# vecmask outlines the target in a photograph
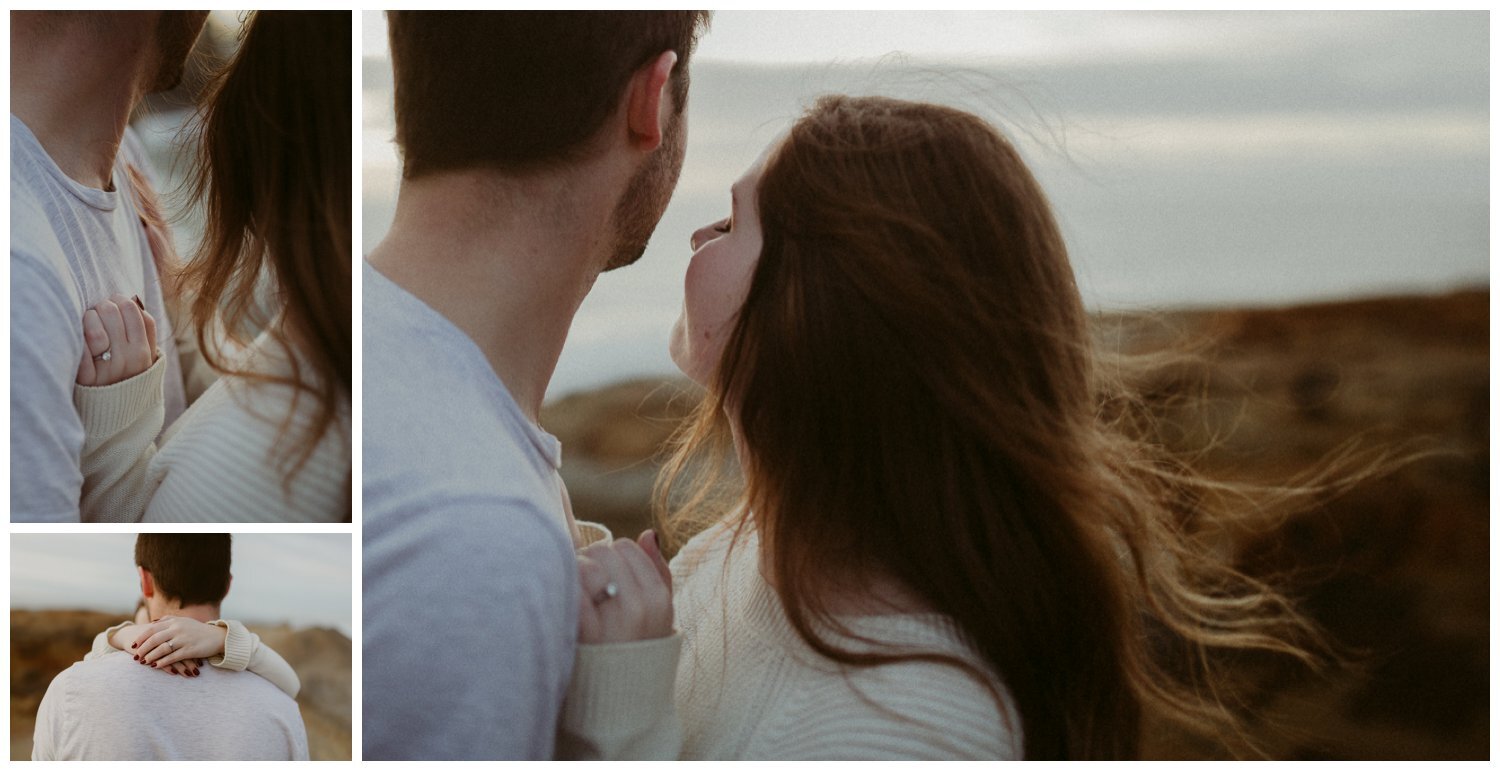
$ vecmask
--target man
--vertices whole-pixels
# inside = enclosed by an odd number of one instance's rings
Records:
[[[306,733],[295,701],[268,681],[251,672],[202,667],[194,678],[174,677],[137,662],[122,652],[77,662],[54,678],[38,707],[32,760],[308,760]],[[140,534],[135,549],[142,596],[150,619],[172,614],[207,622],[220,618],[219,608],[229,589],[231,540],[228,534]]]
[[[11,520],[78,522],[82,477],[78,463],[85,433],[72,399],[75,378],[84,350],[82,323],[85,310],[115,295],[138,297],[157,322],[158,349],[166,356],[165,425],[169,425],[184,409],[185,398],[171,322],[163,306],[163,293],[140,215],[141,203],[128,181],[132,169],[144,175],[148,166],[143,148],[126,124],[131,112],[144,94],[172,88],[181,78],[184,62],[208,12],[12,12],[11,17]]]
[[[558,712],[574,658],[579,592],[573,546],[577,535],[559,474],[560,446],[537,425],[541,404],[573,317],[599,273],[638,260],[674,189],[684,150],[689,57],[708,18],[705,12],[525,13],[389,12],[397,140],[404,161],[394,225],[369,255],[363,273],[364,755],[367,759],[434,758],[539,759],[551,756]]]

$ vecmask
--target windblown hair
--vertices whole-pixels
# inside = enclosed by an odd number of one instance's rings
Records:
[[[205,234],[196,254],[173,281],[190,308],[200,350],[214,369],[246,378],[285,384],[296,390],[281,433],[289,432],[297,398],[312,398],[319,403],[314,419],[289,445],[281,462],[287,482],[302,468],[326,432],[338,429],[338,416],[351,394],[351,137],[349,12],[254,12],[234,60],[208,85],[201,109],[200,143],[191,193],[204,206]],[[291,361],[292,376],[284,378],[234,368],[218,347],[219,334],[245,345],[245,329],[263,326]],[[271,283],[278,312],[270,318],[257,307],[257,286],[263,282]]]
[[[1065,245],[1043,192],[1014,148],[984,120],[956,109],[880,98],[823,97],[766,160],[758,196],[764,243],[748,292],[704,400],[680,433],[657,490],[657,516],[671,544],[712,518],[735,516],[758,533],[772,582],[796,631],[821,655],[857,667],[914,659],[944,661],[1004,687],[1019,713],[1020,729],[1027,759],[1136,758],[1147,714],[1217,736],[1234,736],[1235,718],[1214,690],[1224,683],[1215,652],[1262,649],[1317,665],[1327,650],[1317,627],[1272,587],[1237,570],[1193,531],[1215,517],[1205,503],[1257,496],[1198,476],[1142,435],[1143,409],[1111,357],[1096,353]],[[816,630],[841,628],[827,602],[832,593],[859,593],[872,579],[893,580],[928,608],[954,619],[989,671],[944,655],[909,651],[859,653],[843,649]],[[729,424],[745,475],[742,497],[714,506],[715,477],[703,456],[730,445]],[[1339,480],[1328,469],[1287,497],[1326,491]]]

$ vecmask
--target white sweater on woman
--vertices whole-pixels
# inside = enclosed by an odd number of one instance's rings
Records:
[[[678,635],[635,643],[580,646],[560,729],[558,757],[612,759],[664,758],[781,760],[1016,759],[1022,756],[1019,725],[1009,702],[1004,716],[987,689],[971,675],[951,666],[918,661],[847,670],[813,652],[792,629],[776,594],[760,573],[758,539],[748,531],[730,551],[730,530],[716,525],[692,540],[672,562]],[[951,621],[937,614],[905,614],[841,619],[853,632],[907,650],[953,654],[973,663],[978,661]],[[842,639],[843,648],[871,650],[870,646]]]
[[[299,441],[318,408],[318,399],[289,385],[233,375],[218,378],[163,435],[159,444],[154,440],[162,425],[164,360],[158,360],[148,371],[107,387],[75,386],[74,400],[86,432],[81,461],[84,478],[81,508],[84,522],[131,522],[254,521],[263,522],[340,521],[350,511],[350,417],[347,403],[341,405],[334,425],[324,434],[304,466],[286,484],[282,466],[292,441]],[[288,354],[265,333],[247,351],[240,368],[266,375],[285,378],[293,372]],[[282,423],[290,417],[290,432],[282,434]]]

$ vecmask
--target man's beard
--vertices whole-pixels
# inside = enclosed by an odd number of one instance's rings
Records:
[[[685,152],[685,116],[679,112],[668,129],[661,145],[632,177],[613,214],[615,229],[615,246],[603,271],[609,271],[632,264],[643,255],[650,238],[670,200],[678,180]]]
[[[157,52],[156,72],[148,90],[152,92],[166,91],[176,87],[181,82],[185,69],[185,62],[206,20],[207,12],[185,11],[162,11],[155,31],[155,41]]]

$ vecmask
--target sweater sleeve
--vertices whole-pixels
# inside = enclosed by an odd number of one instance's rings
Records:
[[[249,671],[267,680],[294,699],[300,690],[300,680],[291,666],[270,647],[262,643],[257,635],[247,630],[242,623],[237,621],[220,619],[210,623],[226,628],[226,636],[223,655],[210,658],[207,663],[218,668],[236,671]]]
[[[121,652],[111,644],[110,639],[118,630],[132,623],[131,621],[125,621],[112,626],[95,636],[89,653],[85,655],[84,660],[92,660],[108,654]]]
[[[150,461],[156,452],[155,439],[164,422],[163,379],[167,362],[163,356],[144,372],[115,384],[100,387],[74,386],[74,403],[86,431],[81,456],[81,466],[84,478],[81,505],[84,522],[139,522],[150,499],[152,484],[148,474]]]
[[[675,633],[667,638],[621,643],[578,646],[573,675],[560,718],[557,751],[558,759],[589,760],[650,760],[677,759],[681,748],[681,730],[674,704],[676,668],[681,647],[681,636]]]

